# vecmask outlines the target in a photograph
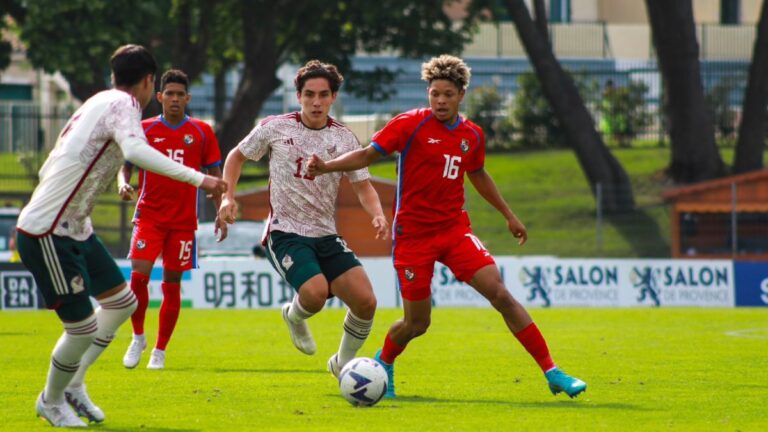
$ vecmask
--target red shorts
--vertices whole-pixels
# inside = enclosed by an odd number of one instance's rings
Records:
[[[185,271],[197,267],[197,248],[194,230],[170,230],[158,227],[149,223],[136,223],[134,227],[131,242],[131,246],[128,258],[154,262],[162,251],[163,268],[172,271]]]
[[[458,225],[446,231],[427,236],[419,236],[407,238],[397,238],[395,243],[393,252],[394,264],[402,297],[410,301],[417,301],[425,299],[431,296],[431,283],[434,271],[434,265],[436,261],[443,263],[451,270],[457,279],[465,283],[470,281],[477,271],[488,265],[495,265],[495,261],[480,241],[472,232],[469,225]]]

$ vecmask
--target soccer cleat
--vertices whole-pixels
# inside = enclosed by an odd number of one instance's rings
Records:
[[[338,379],[342,368],[342,366],[338,364],[338,353],[336,353],[330,357],[327,363],[327,369],[334,377]]]
[[[105,418],[103,411],[91,401],[86,391],[86,386],[83,384],[78,386],[68,386],[65,390],[65,400],[72,408],[78,416],[88,418],[89,421],[99,423],[103,422]]]
[[[389,364],[385,362],[381,359],[381,349],[375,355],[374,360],[381,364],[384,369],[387,373],[388,380],[386,393],[385,393],[384,397],[390,399],[396,397],[395,393],[394,370],[394,364]]]
[[[79,418],[77,416],[70,406],[65,402],[58,404],[49,403],[44,400],[44,392],[41,392],[36,403],[36,410],[37,416],[47,420],[53,427],[87,427],[87,425]]]
[[[288,327],[291,339],[295,347],[302,352],[308,355],[313,355],[316,351],[317,347],[305,320],[302,320],[298,323],[291,322],[288,318],[288,312],[291,306],[291,303],[285,303],[282,308],[282,316]]]
[[[146,347],[146,339],[142,337],[138,339],[134,337],[131,342],[123,358],[123,363],[125,367],[131,369],[136,367],[140,361],[142,354]]]
[[[570,398],[574,398],[579,394],[586,391],[587,384],[579,379],[568,375],[557,367],[556,367],[545,373],[545,376],[548,382],[550,390],[554,396],[561,392],[565,392]]]
[[[150,359],[147,368],[150,369],[164,369],[165,361],[165,351],[163,350],[153,349],[151,353]]]

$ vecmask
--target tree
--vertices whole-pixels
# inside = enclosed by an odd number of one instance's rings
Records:
[[[725,174],[725,166],[716,147],[712,114],[706,104],[700,70],[699,49],[697,41],[691,0],[682,0],[671,2],[664,0],[646,0],[647,9],[652,31],[654,45],[664,83],[664,89],[668,101],[665,107],[668,119],[672,153],[668,173],[676,183],[690,183],[714,178]]]
[[[542,86],[544,92],[565,134],[568,145],[573,148],[594,194],[598,195],[598,184],[601,188],[603,209],[608,212],[620,212],[629,211],[634,208],[634,199],[628,175],[619,162],[611,153],[596,130],[594,120],[585,105],[572,78],[561,67],[547,41],[533,21],[523,0],[506,0],[506,6],[509,14],[514,22],[517,32]]]
[[[442,0],[419,1],[415,0],[306,2],[297,7],[295,2],[285,0],[269,1],[252,1],[240,0],[239,5],[240,19],[223,32],[240,30],[242,34],[243,73],[230,109],[217,129],[223,152],[229,151],[251,129],[265,101],[281,84],[276,74],[279,67],[287,62],[302,63],[313,57],[336,64],[347,79],[344,85],[348,91],[374,99],[386,97],[392,91],[388,86],[395,74],[384,69],[363,73],[351,70],[351,58],[360,50],[370,53],[393,50],[406,57],[418,57],[448,52],[457,53],[470,40],[476,15],[472,9],[458,26],[445,15]]]
[[[747,86],[745,90],[742,112],[742,117],[736,149],[733,170],[736,174],[763,168],[763,154],[765,146],[766,124],[767,117],[766,106],[768,102],[768,4],[764,1],[762,5],[760,17],[757,28],[757,36],[755,41]]]

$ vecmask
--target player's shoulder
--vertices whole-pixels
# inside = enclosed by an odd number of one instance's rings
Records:
[[[142,126],[145,130],[149,127],[156,124],[161,122],[161,118],[159,114],[156,116],[152,117],[142,120]]]
[[[328,123],[328,129],[334,132],[346,137],[353,138],[357,141],[357,137],[351,129],[343,123],[329,116]]]
[[[468,119],[464,117],[462,119],[462,126],[469,129],[474,132],[480,135],[483,135],[483,130],[479,125]]]
[[[286,114],[273,115],[266,117],[259,122],[258,126],[264,128],[278,128],[288,126],[294,126],[301,123],[300,114],[297,112],[284,113]]]
[[[84,105],[86,108],[95,109],[106,111],[110,108],[121,110],[134,110],[141,111],[141,107],[137,99],[130,94],[121,90],[109,89],[97,93],[87,100]]]
[[[428,118],[432,115],[431,109],[427,108],[419,108],[406,111],[395,116],[392,120],[395,121],[406,122],[404,121],[418,122],[422,121]]]

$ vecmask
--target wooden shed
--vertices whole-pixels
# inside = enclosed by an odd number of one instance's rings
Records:
[[[671,226],[673,257],[760,259],[768,259],[768,169],[716,179],[670,190],[663,194],[666,201],[672,203]]]
[[[346,177],[342,177],[337,203],[336,221],[338,233],[345,239],[352,250],[359,256],[391,256],[392,242],[391,237],[384,240],[378,240],[374,237],[376,233],[371,223],[371,218],[362,207]],[[268,187],[236,193],[236,199],[240,206],[242,219],[253,220],[262,220],[268,217],[270,209]],[[396,185],[394,181],[378,178],[371,178],[371,182],[378,194],[386,217],[391,226],[392,208],[396,194]]]

